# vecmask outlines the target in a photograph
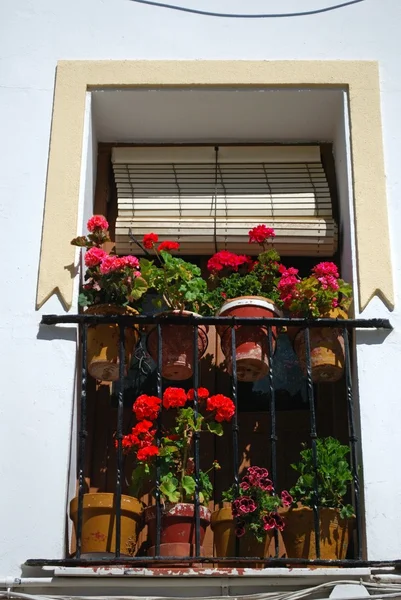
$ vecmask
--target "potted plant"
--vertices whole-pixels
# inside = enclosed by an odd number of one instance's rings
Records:
[[[236,548],[236,537],[239,538],[238,548],[239,556],[265,558],[268,554],[269,546],[275,530],[282,531],[285,525],[284,521],[278,512],[279,508],[290,506],[294,500],[287,491],[283,491],[280,497],[275,494],[273,483],[269,478],[268,469],[253,466],[248,468],[240,483],[238,493],[234,485],[223,494],[223,502],[230,502],[230,506],[221,508],[212,514],[211,525],[214,532],[214,539],[215,553],[217,557],[234,557]]]
[[[87,248],[84,259],[87,268],[84,277],[83,288],[79,296],[79,304],[86,309],[87,314],[105,315],[110,314],[134,314],[138,312],[135,308],[138,301],[147,289],[147,285],[139,270],[139,260],[134,256],[126,256],[120,257],[105,250],[104,245],[110,241],[107,221],[102,215],[94,215],[87,222],[88,235],[75,238],[70,242],[73,245]],[[96,379],[107,381],[116,381],[119,377],[119,326],[111,324],[103,324],[89,327],[87,343],[88,365],[88,372]],[[129,363],[138,338],[137,331],[132,327],[125,327],[125,369]]]
[[[150,290],[154,290],[158,296],[154,304],[167,315],[166,310],[183,317],[190,315],[197,315],[201,312],[206,295],[207,288],[206,281],[202,278],[199,267],[170,253],[179,249],[179,242],[165,241],[158,244],[158,235],[150,232],[143,237],[143,246],[154,253],[154,261],[143,257],[140,262],[140,270]],[[177,381],[187,379],[192,376],[194,354],[193,341],[193,326],[162,325],[162,374],[164,378]],[[208,327],[201,324],[198,328],[198,360],[206,352],[208,341]],[[157,362],[157,328],[151,327],[149,333],[147,341],[148,350],[153,359]]]
[[[160,497],[162,505],[160,556],[191,556],[195,554],[195,515],[194,504],[196,485],[194,457],[194,436],[208,434],[223,436],[223,422],[230,422],[235,412],[235,406],[231,399],[221,394],[211,396],[206,388],[198,388],[199,412],[196,416],[192,403],[194,398],[194,389],[185,392],[183,388],[169,387],[164,390],[162,401],[156,396],[140,395],[132,405],[137,421],[130,434],[126,435],[122,441],[125,453],[134,452],[137,463],[132,473],[131,492],[136,496],[147,486],[155,496],[156,465],[160,470]],[[209,475],[211,469],[220,468],[215,461],[209,471],[199,471],[200,544],[202,545],[205,531],[210,521],[210,512],[207,506],[213,490]],[[156,506],[148,506],[144,512],[150,543],[148,555],[154,555],[156,542]],[[156,428],[155,421],[163,404],[163,422],[158,443],[156,437]],[[172,421],[172,426],[166,424]],[[173,415],[168,414],[171,409]]]
[[[85,557],[114,554],[116,549],[116,496],[112,493],[85,493],[83,499],[81,550],[81,556]],[[121,508],[120,551],[122,556],[131,556],[135,554],[136,550],[137,534],[142,518],[143,507],[137,498],[124,494],[121,497]],[[78,497],[74,497],[70,503],[70,517],[77,532],[78,508]]]
[[[352,286],[340,279],[337,266],[331,262],[321,262],[314,267],[309,277],[300,278],[297,269],[280,267],[281,277],[278,283],[278,288],[283,306],[292,316],[309,318],[328,317],[338,319],[348,319],[347,312],[352,300]],[[310,329],[310,359],[312,371],[312,380],[317,383],[322,382],[334,382],[341,378],[344,367],[344,339],[340,328],[316,327]],[[288,331],[294,342],[294,349],[298,357],[301,367],[305,374],[307,362],[304,331],[297,328],[288,327]]]
[[[300,474],[297,482],[290,490],[294,504],[283,515],[286,522],[286,527],[282,534],[286,548],[287,556],[291,558],[316,558],[316,550],[313,507],[316,503],[315,488],[315,477],[318,500],[320,544],[320,558],[327,559],[342,559],[346,557],[349,539],[355,523],[354,511],[351,505],[343,502],[352,481],[352,474],[347,459],[349,447],[341,444],[338,440],[332,437],[316,439],[317,463],[316,474],[313,463],[312,449],[303,444],[304,449],[300,452],[301,460],[297,463],[290,466]]]
[[[208,294],[206,304],[219,316],[254,317],[273,317],[281,314],[276,305],[279,296],[277,285],[280,278],[279,267],[280,256],[275,249],[268,247],[269,240],[274,238],[275,231],[265,225],[258,225],[249,231],[249,243],[257,243],[263,248],[254,262],[249,256],[235,254],[227,251],[218,252],[208,260],[209,282],[211,289]],[[255,381],[262,378],[267,374],[269,365],[268,356],[269,356],[267,328],[259,326],[236,326],[236,356],[237,378],[241,381]],[[226,358],[228,371],[232,373],[231,328],[221,326],[216,328],[221,340],[221,348]],[[276,328],[272,327],[273,351],[276,343]]]

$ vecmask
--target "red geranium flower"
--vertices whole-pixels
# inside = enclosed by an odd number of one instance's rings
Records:
[[[147,420],[143,420],[138,423],[135,426],[132,430],[132,434],[139,435],[142,433],[147,433],[153,427],[153,423]]]
[[[206,406],[206,410],[211,411],[216,411],[215,420],[219,422],[225,421],[230,422],[235,412],[235,407],[234,403],[231,399],[227,397],[222,394],[218,394],[208,398]]]
[[[165,391],[163,395],[163,407],[167,409],[172,408],[179,408],[185,406],[187,399],[187,394],[182,388],[168,387]]]
[[[155,446],[152,445],[138,450],[137,457],[138,461],[146,461],[151,458],[155,456],[158,456],[159,453],[159,449]]]
[[[158,247],[158,251],[167,251],[178,250],[180,246],[181,245],[177,242],[169,241],[162,241]]]
[[[133,410],[138,420],[142,420],[147,419],[154,420],[157,418],[159,411],[161,402],[160,398],[153,396],[149,396],[145,394],[137,398],[133,405]]]
[[[197,391],[198,393],[198,401],[204,401],[208,399],[209,395],[210,395],[208,390],[207,389],[203,387],[199,387]],[[194,389],[192,388],[188,391],[187,396],[188,401],[193,401],[194,399]]]
[[[145,234],[143,238],[143,244],[146,249],[152,249],[154,245],[154,244],[158,242],[158,235],[154,233],[148,233],[150,234]]]
[[[96,230],[94,229],[108,230],[109,226],[109,225],[106,219],[101,215],[94,215],[88,220],[87,224],[87,228],[89,232],[93,232]]]
[[[238,255],[234,253],[225,250],[216,253],[210,258],[207,264],[207,269],[211,272],[216,272],[220,271],[224,268],[227,267],[237,272],[240,265],[244,264],[249,263],[250,258],[245,255]]]
[[[273,228],[269,228],[265,225],[262,224],[257,226],[250,230],[248,234],[249,236],[249,243],[257,243],[262,244],[270,238],[274,238],[276,234]]]

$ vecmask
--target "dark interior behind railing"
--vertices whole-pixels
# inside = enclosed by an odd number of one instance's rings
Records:
[[[27,561],[27,565],[59,564],[68,565],[123,564],[140,564],[176,563],[182,564],[205,563],[235,563],[245,566],[255,562],[255,557],[229,557],[201,556],[199,499],[200,439],[196,434],[194,441],[194,472],[196,485],[194,502],[195,542],[194,556],[182,557],[170,557],[160,556],[160,541],[162,517],[162,505],[160,495],[160,467],[156,466],[156,541],[155,556],[121,556],[121,504],[124,461],[122,443],[123,436],[125,340],[125,328],[156,324],[158,345],[156,379],[158,397],[162,399],[163,383],[161,374],[162,356],[162,324],[193,325],[194,368],[192,382],[194,390],[194,409],[196,414],[199,408],[197,389],[200,385],[197,338],[199,325],[225,325],[231,328],[231,344],[232,356],[236,354],[236,325],[261,325],[267,328],[268,340],[269,366],[268,377],[270,396],[270,431],[266,441],[270,444],[270,472],[274,485],[277,479],[277,445],[275,388],[273,383],[275,365],[272,327],[302,327],[306,351],[306,385],[309,413],[309,440],[315,472],[317,472],[317,459],[316,440],[318,436],[310,354],[310,327],[335,327],[341,330],[344,337],[345,363],[344,384],[346,393],[350,455],[350,465],[353,477],[352,488],[352,499],[356,520],[354,558],[328,562],[320,557],[319,520],[319,501],[316,477],[313,509],[316,558],[312,560],[279,556],[278,538],[275,534],[275,556],[263,559],[257,557],[257,562],[266,566],[305,565],[322,565],[361,566],[369,562],[362,560],[362,520],[358,456],[358,437],[355,425],[355,412],[351,362],[350,332],[356,328],[371,329],[391,329],[390,321],[379,319],[351,319],[347,320],[325,319],[205,317],[186,316],[185,320],[179,316],[111,315],[103,316],[82,314],[60,316],[50,315],[42,317],[42,324],[51,325],[66,323],[79,323],[81,340],[80,395],[78,445],[78,513],[76,527],[76,550],[74,556],[64,559],[32,559]],[[119,325],[119,373],[116,432],[117,447],[115,492],[116,496],[116,550],[114,556],[97,558],[81,556],[83,502],[85,490],[85,478],[84,471],[86,458],[87,420],[87,335],[89,325],[112,323]],[[239,489],[239,450],[238,385],[235,360],[232,360],[231,394],[236,410],[231,424],[232,464],[232,482]],[[158,432],[161,427],[161,414],[158,420]]]

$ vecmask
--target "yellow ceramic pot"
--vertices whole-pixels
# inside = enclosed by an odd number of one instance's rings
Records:
[[[116,495],[111,493],[88,493],[83,496],[82,540],[81,551],[83,555],[115,553],[116,533]],[[136,553],[137,532],[142,513],[142,506],[136,498],[122,494],[121,503],[121,526],[120,549],[122,555],[132,555]],[[78,505],[78,497],[74,497],[70,504],[70,517],[74,523],[75,533],[77,529]]]
[[[288,558],[317,559],[314,526],[314,514],[312,509],[308,507],[300,507],[279,512],[284,519],[285,525],[282,534]],[[320,558],[329,560],[346,558],[349,540],[355,524],[355,516],[348,519],[341,519],[338,509],[330,508],[321,508],[319,512],[320,526]]]
[[[339,380],[343,374],[345,361],[344,350],[344,341],[342,330],[336,327],[317,327],[309,329],[310,347],[310,357],[312,373],[312,379],[314,383],[334,382]],[[294,345],[294,349],[297,355],[302,370],[306,374],[307,367],[307,362],[304,331],[300,330],[295,336]],[[347,315],[343,310],[336,308],[327,313],[324,317],[343,319],[347,319]]]
[[[116,381],[119,377],[119,341],[120,337],[119,326],[114,324],[101,324],[88,327],[87,348],[87,362],[89,374],[96,379],[104,381]],[[122,307],[109,304],[92,305],[86,310],[86,314],[105,315],[133,315],[138,314],[136,310],[130,307]],[[124,370],[125,374],[130,363],[132,354],[138,340],[138,332],[136,328],[132,327],[125,327],[125,366]]]
[[[211,527],[214,533],[214,548],[216,557],[234,557],[236,548],[235,521],[232,515],[231,508],[222,508],[212,513],[211,520]],[[273,535],[273,531],[267,531],[264,542],[258,542],[254,536],[249,533],[245,533],[245,535],[239,538],[239,551],[238,555],[241,557],[258,557],[263,558],[267,557],[269,548]],[[252,563],[245,565],[248,567],[263,566],[263,563]],[[227,563],[221,563],[221,566],[227,566]]]

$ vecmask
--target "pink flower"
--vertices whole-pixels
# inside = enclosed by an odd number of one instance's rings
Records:
[[[108,230],[109,226],[109,225],[106,219],[101,215],[94,215],[88,220],[87,224],[87,228],[89,232],[92,232],[96,230],[94,229]]]
[[[87,267],[93,267],[101,263],[102,260],[107,256],[108,256],[106,252],[100,248],[96,247],[92,247],[87,250],[84,260]]]
[[[124,266],[127,266],[135,269],[139,267],[139,261],[137,257],[130,255],[129,255],[122,257],[122,259]]]
[[[263,528],[266,532],[267,531],[274,529],[276,527],[276,523],[272,516],[270,515],[268,515],[263,517]]]
[[[339,278],[338,267],[332,262],[322,262],[313,267],[312,272],[318,277],[323,277],[329,275],[330,275],[336,278]]]
[[[249,236],[249,243],[253,243],[253,242],[261,244],[265,242],[270,238],[274,238],[276,234],[275,233],[274,229],[268,227],[262,224],[257,226],[250,230],[248,234]]]
[[[261,477],[259,480],[258,484],[259,488],[263,490],[264,491],[271,491],[274,489],[273,486],[273,482],[267,477]]]
[[[232,508],[233,516],[239,516],[247,514],[253,512],[258,508],[253,498],[247,496],[243,496],[233,501]]]
[[[285,506],[287,507],[292,505],[293,503],[293,499],[289,492],[285,490],[284,489],[281,493],[281,498],[283,506]]]
[[[181,245],[177,242],[169,241],[165,241],[161,242],[158,248],[158,251],[169,251],[178,250],[180,246]]]
[[[158,235],[154,233],[148,233],[150,234],[145,234],[143,238],[143,244],[146,249],[152,249],[154,245],[154,244],[158,242]]]
[[[276,513],[271,513],[273,519],[275,523],[275,527],[280,531],[282,531],[283,530],[285,525],[284,522],[284,521],[281,516],[280,516]]]
[[[239,521],[236,526],[235,529],[235,533],[236,537],[242,537],[245,533],[246,532],[245,528],[245,524],[243,521]]]
[[[246,476],[244,476],[240,484],[240,488],[244,491],[250,490],[251,484],[248,477]]]
[[[100,265],[100,272],[103,274],[108,274],[111,272],[115,271],[124,266],[123,259],[116,256],[106,255],[102,261]]]
[[[332,306],[333,308],[337,308],[339,303],[338,304],[338,300],[337,299],[333,299],[332,302]]]

